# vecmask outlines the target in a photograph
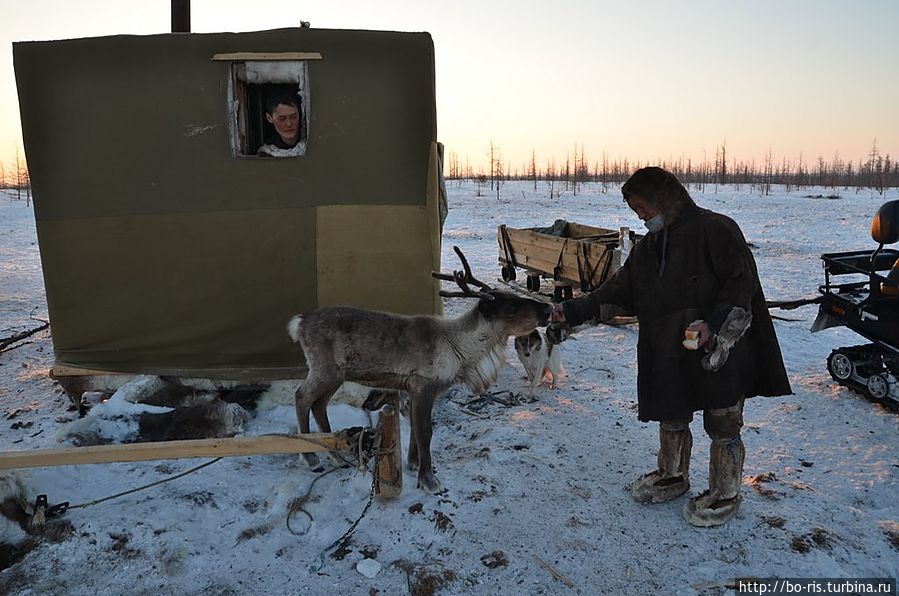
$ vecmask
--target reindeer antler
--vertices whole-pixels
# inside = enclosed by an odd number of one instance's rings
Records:
[[[485,298],[493,301],[494,296],[484,291],[472,290],[468,284],[472,284],[477,286],[483,290],[489,291],[494,289],[492,287],[476,279],[471,272],[470,267],[466,258],[458,246],[453,246],[454,250],[459,257],[463,265],[464,271],[455,271],[451,274],[438,272],[432,272],[432,276],[437,279],[448,281],[454,281],[462,290],[462,292],[440,290],[439,295],[446,297],[470,297]]]
[[[472,274],[470,267],[466,258],[458,246],[453,246],[454,250],[459,257],[463,265],[465,274],[465,280],[470,283],[472,283],[483,289],[488,291],[493,289],[492,287],[476,279]]]

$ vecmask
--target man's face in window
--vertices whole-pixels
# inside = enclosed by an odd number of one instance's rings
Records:
[[[278,104],[272,113],[266,115],[268,122],[272,124],[278,134],[284,142],[289,145],[295,145],[298,140],[299,134],[299,113],[296,106],[285,104]]]

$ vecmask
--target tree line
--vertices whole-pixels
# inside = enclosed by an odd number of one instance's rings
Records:
[[[775,159],[770,148],[762,162],[737,160],[729,153],[726,141],[716,148],[714,157],[696,161],[689,158],[661,159],[646,163],[624,159],[610,159],[605,151],[599,160],[588,160],[583,144],[575,144],[562,162],[548,157],[544,163],[538,163],[536,151],[532,150],[529,161],[515,166],[503,159],[501,149],[491,140],[487,154],[489,167],[471,165],[467,157],[463,164],[455,152],[450,151],[445,175],[451,180],[470,180],[476,182],[479,196],[487,185],[499,195],[499,189],[506,180],[531,180],[536,191],[538,181],[545,182],[551,194],[563,191],[577,193],[580,185],[587,182],[601,183],[605,192],[608,186],[624,182],[633,171],[645,165],[657,165],[672,172],[684,183],[702,191],[708,186],[730,184],[738,186],[746,185],[763,194],[769,194],[772,185],[784,185],[787,191],[814,186],[828,188],[870,188],[882,195],[887,189],[899,187],[899,162],[880,152],[875,139],[867,156],[856,161],[842,159],[837,152],[829,161],[821,156],[809,161],[800,154],[797,159]]]
[[[0,162],[0,189],[15,190],[17,199],[24,199],[29,202],[31,198],[31,182],[27,164],[17,147],[14,159],[11,165]]]
[[[737,160],[728,154],[726,141],[716,147],[714,158],[695,161],[689,158],[660,159],[645,163],[624,158],[610,159],[605,151],[600,159],[591,161],[587,158],[583,143],[574,145],[563,162],[551,157],[539,165],[535,149],[526,163],[513,167],[509,161],[503,159],[501,149],[491,140],[487,154],[489,168],[471,166],[467,156],[464,165],[456,152],[450,151],[445,173],[448,180],[470,180],[476,182],[479,196],[487,185],[499,195],[502,184],[509,180],[531,180],[536,191],[538,181],[545,182],[552,197],[563,191],[577,193],[581,184],[589,182],[602,184],[603,192],[611,185],[623,183],[633,171],[645,165],[657,165],[672,172],[685,184],[703,191],[705,187],[727,184],[746,185],[763,194],[769,194],[772,185],[784,185],[787,191],[808,187],[874,189],[882,196],[887,189],[899,187],[899,162],[880,152],[875,139],[867,156],[856,161],[842,159],[837,152],[829,161],[820,156],[813,160],[806,160],[801,153],[795,161],[785,157],[776,161],[770,148],[762,162]],[[31,180],[26,162],[17,147],[12,164],[0,163],[0,189],[16,190],[16,198],[31,200]]]

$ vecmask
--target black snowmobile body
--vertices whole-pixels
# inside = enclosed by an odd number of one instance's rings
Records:
[[[872,343],[835,349],[830,355],[827,362],[829,372],[836,381],[877,401],[899,409],[899,250],[884,249],[884,245],[899,241],[899,201],[890,201],[880,208],[872,224],[872,237],[880,244],[877,250],[822,254],[825,282],[820,288],[819,313],[811,332],[837,326],[846,326]]]

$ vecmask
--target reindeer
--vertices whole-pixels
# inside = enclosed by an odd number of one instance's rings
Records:
[[[433,472],[430,446],[432,435],[432,409],[435,399],[455,384],[463,384],[476,394],[484,392],[496,378],[505,361],[507,340],[547,324],[553,307],[548,303],[494,288],[474,278],[466,258],[458,247],[453,247],[465,269],[451,274],[431,272],[436,279],[454,281],[462,291],[440,291],[440,296],[478,298],[478,303],[465,314],[455,319],[427,316],[406,316],[343,306],[323,307],[306,316],[297,315],[287,324],[290,337],[302,347],[308,364],[308,375],[304,384],[297,389],[295,402],[300,434],[310,432],[309,416],[310,408],[321,432],[332,432],[326,411],[328,401],[345,380],[376,388],[407,392],[410,398],[410,436],[407,457],[409,470],[418,470],[418,487],[431,494],[437,494],[445,490]],[[316,454],[304,454],[312,469],[320,467]]]

